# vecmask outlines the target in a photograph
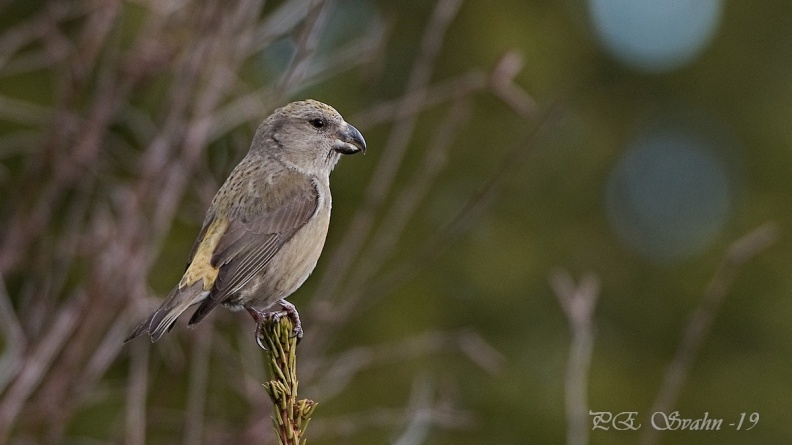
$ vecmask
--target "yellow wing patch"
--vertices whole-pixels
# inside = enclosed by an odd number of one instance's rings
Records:
[[[215,268],[211,266],[211,259],[215,249],[220,240],[225,233],[228,226],[228,219],[221,219],[219,220],[214,220],[207,229],[205,234],[198,247],[192,261],[179,283],[178,288],[182,289],[193,284],[197,281],[203,279],[203,290],[210,290],[214,284],[219,272],[219,268]]]

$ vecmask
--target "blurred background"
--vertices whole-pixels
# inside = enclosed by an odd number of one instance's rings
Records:
[[[366,136],[368,154],[344,159],[333,174],[334,214],[325,251],[314,274],[290,300],[300,309],[306,333],[298,352],[301,395],[320,403],[305,436],[313,443],[478,444],[482,443],[711,444],[790,443],[792,275],[792,6],[785,0],[744,2],[726,0],[408,1],[29,1],[3,1],[0,9],[0,444],[274,443],[263,364],[248,314],[218,310],[191,331],[183,320],[158,343],[121,341],[178,281],[210,199],[235,164],[245,155],[257,124],[275,108],[295,99],[313,98],[329,103]],[[720,431],[655,431],[650,414],[678,412],[681,418],[724,419]],[[634,431],[617,422],[595,430],[590,412],[635,412]]]

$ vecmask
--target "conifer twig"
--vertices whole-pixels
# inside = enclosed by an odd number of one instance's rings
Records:
[[[296,370],[296,352],[297,338],[294,334],[292,320],[287,316],[268,316],[263,319],[257,329],[257,342],[268,353],[269,359],[266,363],[270,380],[263,385],[273,403],[273,425],[275,429],[279,445],[302,445],[306,443],[303,435],[316,405],[314,401],[305,399],[301,400],[297,399],[298,384]]]

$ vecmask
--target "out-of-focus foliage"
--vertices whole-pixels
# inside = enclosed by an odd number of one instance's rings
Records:
[[[275,107],[307,96],[332,104],[367,137],[368,155],[344,160],[333,174],[334,211],[329,238],[316,272],[291,300],[301,309],[306,336],[299,348],[300,394],[319,403],[306,437],[313,443],[562,443],[574,435],[565,403],[595,411],[638,412],[638,431],[587,431],[593,444],[673,443],[744,444],[792,442],[789,422],[792,292],[792,6],[786,2],[573,0],[565,2],[504,0],[374,1],[52,1],[0,2],[0,443],[274,443],[261,353],[254,344],[252,323],[246,315],[218,310],[191,332],[182,323],[154,346],[142,339],[123,346],[122,339],[177,281],[211,196],[246,150],[257,124]],[[721,431],[651,433],[650,413],[664,395],[683,418],[724,418]],[[577,307],[574,286],[584,275],[597,298],[592,317],[569,329]],[[694,346],[682,365],[678,398],[662,382],[681,345]],[[686,329],[693,313],[712,321],[699,331]],[[579,381],[567,374],[570,360],[589,374]],[[582,399],[566,398],[576,382],[584,384]],[[760,413],[757,425],[748,432],[750,413]],[[742,238],[762,225],[757,237]]]

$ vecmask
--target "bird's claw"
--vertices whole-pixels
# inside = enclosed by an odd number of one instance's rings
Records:
[[[283,299],[282,299],[277,302],[284,309],[275,313],[278,318],[285,315],[289,317],[292,322],[293,326],[293,337],[296,337],[298,343],[302,338],[304,333],[298,311],[297,312],[296,306],[290,303]]]
[[[293,326],[293,337],[297,337],[297,344],[301,341],[304,333],[298,311],[294,305],[282,299],[277,302],[283,309],[279,311],[262,311],[252,308],[247,308],[247,310],[253,318],[256,323],[256,328],[255,335],[257,344],[263,349],[267,349],[262,340],[264,336],[263,327],[263,322],[269,320],[277,323],[281,317],[287,316],[292,322]]]

